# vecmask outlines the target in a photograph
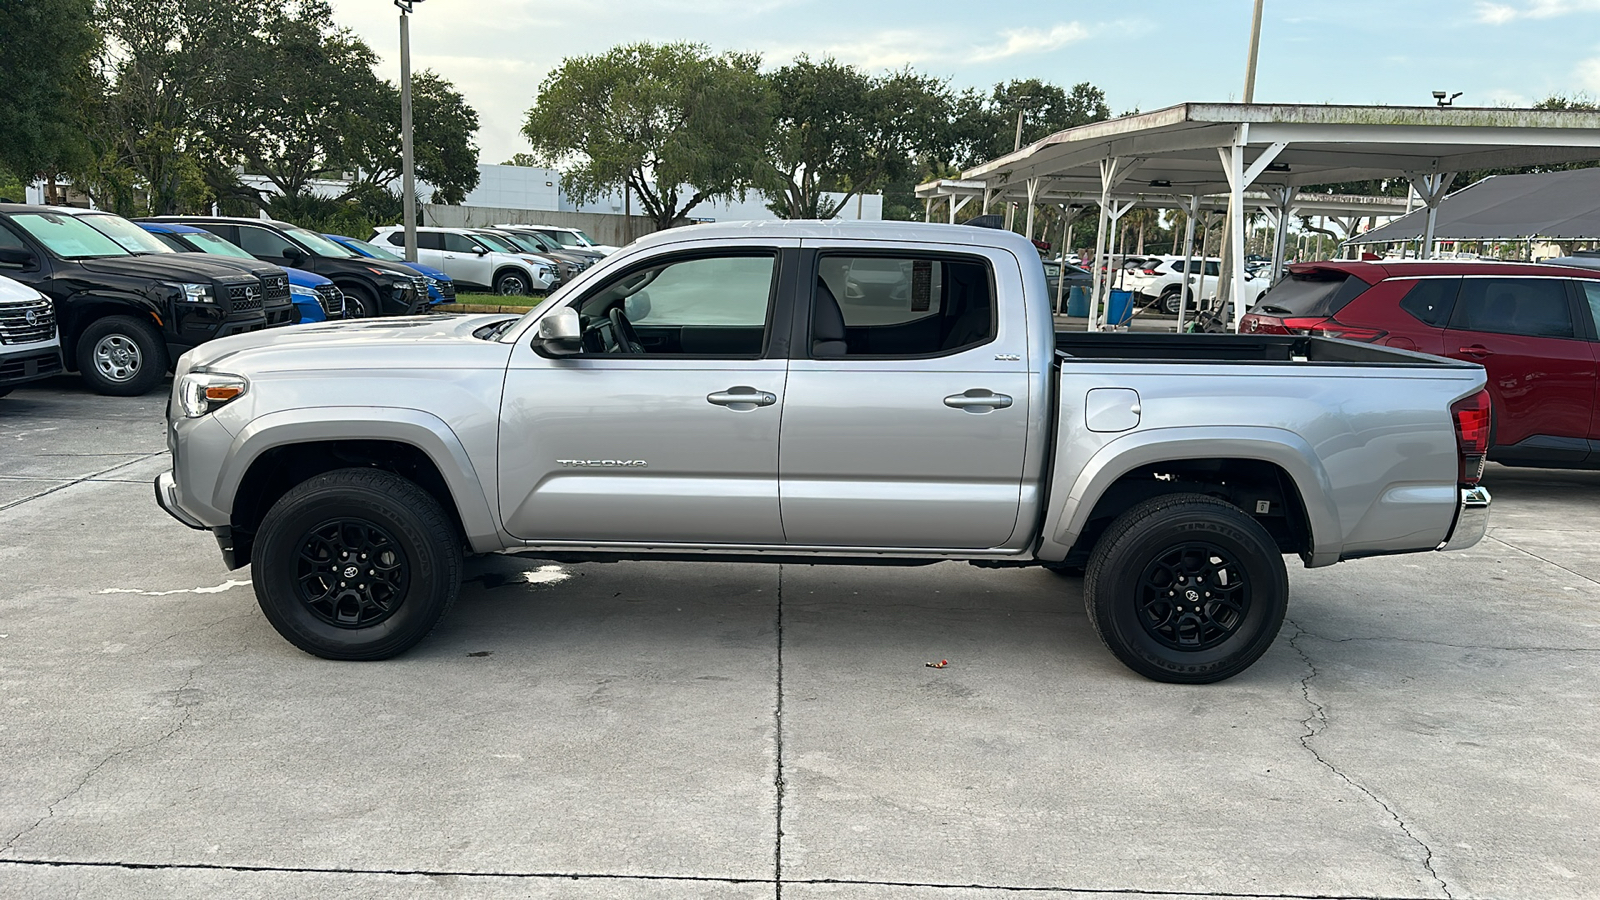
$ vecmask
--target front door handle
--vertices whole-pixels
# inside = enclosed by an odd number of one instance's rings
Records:
[[[739,411],[745,411],[776,404],[777,396],[770,392],[760,391],[750,386],[738,386],[707,395],[706,399],[710,403]]]
[[[1000,409],[1009,408],[1013,403],[1013,398],[1007,395],[994,393],[986,389],[971,389],[963,393],[944,397],[944,405],[952,408],[977,411],[981,412],[987,409]]]

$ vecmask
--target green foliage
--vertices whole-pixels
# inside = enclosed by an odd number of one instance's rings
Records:
[[[889,182],[904,179],[919,170],[917,153],[940,152],[948,139],[952,100],[943,82],[905,69],[878,78],[829,58],[818,63],[804,56],[768,76],[774,115],[760,184],[774,213],[788,219],[831,219],[856,193],[879,189]],[[830,202],[823,192],[841,192],[845,196]]]
[[[0,202],[20,202],[24,199],[26,187],[23,181],[2,166],[0,166]]]
[[[1016,124],[1019,111],[1023,114],[1022,145],[1026,145],[1058,131],[1110,118],[1110,111],[1103,91],[1084,81],[1068,89],[1037,79],[1025,79],[996,84],[988,96],[974,90],[965,91],[955,102],[956,113],[951,134],[952,159],[963,168],[1013,152],[1016,139]]]
[[[602,55],[567,58],[544,82],[522,131],[532,144],[534,161],[563,170],[563,189],[579,203],[591,201],[613,190],[629,188],[660,227],[669,227],[708,198],[742,196],[756,180],[770,118],[769,100],[756,55],[728,52],[714,57],[704,45],[639,43],[615,48]]]
[[[59,174],[81,164],[88,154],[84,133],[83,106],[92,79],[91,62],[101,42],[92,24],[93,0],[0,0],[0,165],[22,177]]]
[[[525,152],[519,152],[509,159],[499,165],[511,166],[530,167],[538,167],[540,164],[533,154]]]

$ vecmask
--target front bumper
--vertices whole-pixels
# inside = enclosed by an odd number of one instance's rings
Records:
[[[1484,487],[1461,488],[1457,515],[1450,536],[1438,549],[1448,551],[1470,548],[1478,543],[1486,533],[1492,496]]]
[[[209,530],[204,524],[182,509],[177,500],[176,483],[171,471],[159,474],[154,483],[155,494],[158,505],[180,523],[197,530]]]

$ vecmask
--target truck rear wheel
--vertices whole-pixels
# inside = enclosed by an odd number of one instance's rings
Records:
[[[437,501],[417,485],[393,473],[372,469],[339,469],[313,478],[288,491],[267,513],[256,536],[252,561],[254,587],[262,612],[277,631],[294,646],[324,659],[377,660],[399,655],[426,638],[453,603],[461,586],[462,550],[452,521]]]
[[[1243,671],[1264,654],[1278,634],[1287,609],[1288,581],[1282,554],[1266,530],[1237,507],[1203,494],[1172,494],[1141,502],[1114,521],[1092,551],[1086,574],[1085,601],[1090,622],[1113,655],[1134,671],[1156,681],[1193,684],[1222,681]]]
[[[132,316],[109,316],[92,322],[83,332],[76,345],[76,359],[79,370],[86,383],[97,393],[115,396],[139,396],[157,387],[169,368],[169,358],[165,342],[160,332],[148,322]]]

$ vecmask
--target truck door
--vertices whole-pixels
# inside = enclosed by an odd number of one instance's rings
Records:
[[[1029,414],[1028,357],[1017,260],[1002,251],[952,250],[946,245],[890,250],[866,241],[837,243],[801,254],[802,325],[797,321],[784,413],[780,468],[784,529],[789,544],[806,546],[976,549],[1002,546],[1017,528]],[[1000,291],[1017,309],[1001,311]]]
[[[625,266],[564,305],[577,308],[586,324],[585,351],[574,357],[546,358],[530,347],[531,331],[513,352],[506,379],[500,426],[500,508],[508,533],[535,543],[687,545],[783,545],[778,490],[779,429],[785,394],[789,308],[779,288],[783,271],[794,269],[797,240],[777,240],[757,248],[689,247]]]

